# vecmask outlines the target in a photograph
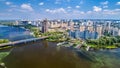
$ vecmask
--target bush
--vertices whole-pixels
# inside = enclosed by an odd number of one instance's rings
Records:
[[[114,45],[118,47],[120,47],[120,43],[115,43]]]

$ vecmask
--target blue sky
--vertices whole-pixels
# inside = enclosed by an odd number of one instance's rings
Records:
[[[0,19],[42,19],[46,18],[51,19],[120,19],[120,0],[0,0]]]

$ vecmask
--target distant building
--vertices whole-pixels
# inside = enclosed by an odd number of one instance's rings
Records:
[[[31,24],[30,21],[26,20],[21,20],[23,21],[17,21],[16,24],[21,25],[26,25]]]
[[[98,34],[98,38],[102,36],[104,34],[102,33],[103,27],[100,25],[98,25],[93,28],[95,28],[95,32],[99,33]]]
[[[98,37],[98,33],[96,32],[91,32],[87,30],[83,31],[76,30],[72,31],[69,31],[69,33],[70,37],[80,39],[80,38],[83,39],[97,39]]]
[[[120,28],[118,31],[118,36],[120,36]]]
[[[28,25],[29,21],[21,21],[21,25]]]
[[[69,33],[70,37],[76,38],[87,39],[96,39],[100,37],[101,35],[102,37],[102,26],[101,25],[97,25],[95,22],[89,21],[85,21],[87,22],[75,22],[73,28],[74,26],[74,30],[70,30]]]
[[[113,27],[112,28],[110,32],[112,36],[120,36],[120,29],[119,29],[116,27],[117,28]]]
[[[110,34],[114,36],[118,36],[119,35],[120,37],[120,29],[118,28],[120,28],[119,24],[120,26],[120,21],[103,20],[49,20],[49,22],[46,18],[45,20],[32,21],[22,20],[24,21],[19,21],[14,24],[18,25],[17,24],[23,25],[27,25],[29,24],[39,27],[39,28],[42,32],[43,33],[47,32],[51,31],[49,32],[54,31],[52,32],[56,31],[60,31],[64,32],[64,31],[68,30],[69,32],[70,37],[76,38],[80,39],[78,38],[86,39],[90,38],[91,39],[95,39],[101,37],[103,34],[104,36],[105,31],[109,32]],[[116,24],[113,23],[117,22],[116,23]],[[114,26],[115,24],[115,28]]]
[[[48,20],[46,18],[44,21],[43,19],[42,26],[42,33],[44,33],[48,31]]]
[[[15,21],[14,25],[19,25],[19,21]]]

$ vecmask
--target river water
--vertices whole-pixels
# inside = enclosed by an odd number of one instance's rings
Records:
[[[60,47],[56,46],[56,43],[50,42],[43,40],[39,40],[41,41],[26,43],[28,44],[23,44],[15,46],[12,48],[7,49],[3,50],[0,50],[0,55],[1,57],[1,52],[2,54],[2,58],[0,57],[0,62],[3,62],[7,68],[119,68],[120,66],[120,49],[106,50],[89,51],[79,50],[71,48],[64,47]],[[5,52],[5,54],[3,54],[4,52]],[[7,51],[9,53],[6,53]]]
[[[0,39],[9,39],[11,41],[15,41],[24,39],[33,38],[33,36],[31,36],[29,31],[28,31],[23,28],[13,27],[0,25]]]
[[[88,52],[74,49],[70,48],[62,47],[58,47],[57,48],[56,43],[44,41],[45,40],[40,40],[42,41],[28,43],[28,44],[19,45],[12,48],[8,50],[8,49],[3,51],[2,49],[0,52],[2,52],[6,51],[10,52],[8,56],[7,54],[2,60],[3,64],[4,62],[6,66],[8,68],[119,68],[120,66],[120,49],[107,50],[91,51]]]

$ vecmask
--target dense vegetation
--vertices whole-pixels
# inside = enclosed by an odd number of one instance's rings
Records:
[[[0,68],[7,68],[5,65],[5,63],[3,61],[4,58],[9,55],[10,52],[0,52]]]
[[[7,39],[0,39],[0,44],[4,43],[8,43],[10,41]]]
[[[29,29],[32,33],[33,31],[33,36],[36,37],[41,37],[41,32],[39,28],[35,26],[31,25],[25,25],[27,26],[22,26],[27,29]]]
[[[86,42],[89,46],[103,48],[115,48],[120,46],[120,36],[114,36],[116,37],[110,36],[103,36],[98,39],[87,39]]]
[[[67,35],[62,32],[47,32],[45,33],[40,34],[43,36],[49,36],[47,40],[49,41],[58,42],[67,40],[66,36]]]
[[[2,20],[4,21],[0,21],[0,25],[3,25],[10,26],[14,25],[15,21],[13,20],[9,21],[11,20]]]
[[[0,64],[2,61],[2,59],[6,57],[10,52],[0,52]]]

